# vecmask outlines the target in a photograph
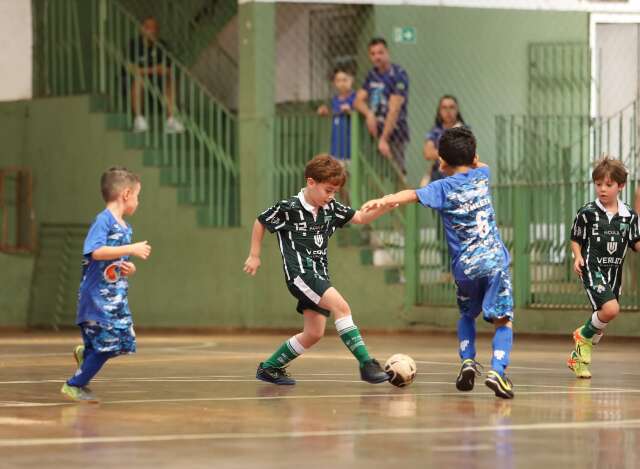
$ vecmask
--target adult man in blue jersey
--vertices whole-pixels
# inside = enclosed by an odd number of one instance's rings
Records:
[[[387,44],[384,38],[376,37],[369,42],[368,49],[369,58],[374,67],[368,72],[362,87],[358,92],[355,103],[355,109],[365,116],[368,130],[373,137],[378,139],[378,150],[384,156],[394,161],[402,172],[406,174],[405,158],[404,154],[406,145],[409,140],[409,131],[407,119],[407,111],[409,84],[409,79],[406,71],[400,66],[391,62]]]

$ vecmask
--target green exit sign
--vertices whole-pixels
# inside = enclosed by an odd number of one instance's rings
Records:
[[[407,26],[402,27],[394,27],[394,41],[397,43],[416,44],[417,40],[417,33],[415,27]]]

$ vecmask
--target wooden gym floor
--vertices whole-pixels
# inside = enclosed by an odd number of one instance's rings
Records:
[[[31,333],[0,336],[0,467],[79,467],[281,468],[288,467],[321,468],[435,467],[440,468],[557,468],[587,467],[608,468],[638,467],[640,454],[640,371],[637,366],[640,341],[617,341],[606,337],[594,352],[593,380],[577,381],[564,364],[572,344],[570,338],[516,338],[510,371],[517,395],[513,401],[498,400],[480,380],[473,393],[458,393],[453,385],[459,367],[454,335],[431,333],[419,335],[365,335],[371,353],[382,362],[394,352],[408,353],[416,360],[419,373],[415,383],[406,389],[362,383],[358,378],[356,363],[335,335],[329,335],[315,348],[294,362],[290,369],[299,382],[295,387],[279,387],[254,380],[255,366],[288,336],[284,335],[223,335],[211,336],[139,334],[139,353],[111,360],[90,387],[103,401],[96,405],[67,402],[58,392],[63,380],[75,371],[71,351],[79,335]],[[490,337],[480,337],[478,359],[487,366],[490,353]]]

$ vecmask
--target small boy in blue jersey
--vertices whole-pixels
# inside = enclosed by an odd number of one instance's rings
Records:
[[[325,105],[320,106],[317,111],[320,116],[332,116],[331,148],[330,153],[333,157],[346,162],[350,161],[351,156],[350,147],[350,140],[351,127],[350,114],[353,110],[353,106],[356,94],[353,88],[354,77],[350,71],[344,67],[335,67],[333,74],[333,84],[337,94],[333,96],[331,104],[331,110]]]
[[[439,150],[440,168],[447,177],[433,182],[417,190],[407,190],[367,202],[361,209],[366,212],[376,209],[415,202],[437,210],[442,217],[451,258],[452,270],[457,287],[457,300],[461,315],[458,324],[459,354],[463,364],[456,382],[457,389],[461,391],[473,390],[475,377],[481,375],[481,367],[475,359],[475,320],[481,311],[485,320],[494,324],[495,328],[491,368],[484,383],[499,397],[509,399],[514,397],[513,385],[505,373],[509,360],[513,339],[512,323],[513,317],[513,304],[511,280],[509,270],[510,256],[499,234],[489,188],[490,173],[488,166],[479,162],[476,153],[476,139],[469,129],[461,127],[446,129],[440,141]]]
[[[77,368],[75,375],[65,382],[61,390],[62,394],[75,401],[98,402],[87,386],[110,357],[136,352],[136,344],[131,313],[128,303],[128,277],[136,273],[136,266],[129,260],[131,255],[147,260],[152,248],[146,241],[131,244],[132,230],[123,218],[133,215],[137,208],[141,185],[139,177],[124,167],[112,167],[101,176],[101,192],[107,207],[96,218],[90,228],[83,246],[83,273],[79,291],[77,318],[84,344],[75,347],[74,352]]]

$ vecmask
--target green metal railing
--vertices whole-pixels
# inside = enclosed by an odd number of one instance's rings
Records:
[[[132,129],[134,119],[133,105],[145,115],[150,130],[140,134],[126,134],[127,143],[145,150],[145,162],[162,167],[162,180],[179,188],[179,201],[199,206],[199,221],[206,226],[224,227],[237,225],[239,221],[239,172],[237,152],[237,122],[231,112],[218,102],[175,56],[157,42],[153,50],[157,61],[149,62],[149,44],[139,38],[139,22],[116,0],[94,0],[88,3],[76,0],[36,0],[37,14],[46,27],[42,28],[40,39],[46,50],[59,51],[42,57],[43,66],[38,81],[47,96],[65,96],[89,91],[104,97],[109,124],[123,130]],[[185,131],[180,135],[168,133],[165,122],[170,113],[184,125]],[[76,77],[85,70],[84,57],[86,57],[91,79],[87,90],[82,81],[79,86]],[[147,61],[141,65],[133,65],[132,53],[136,52],[140,46]],[[80,14],[91,20],[77,28]],[[155,68],[154,73],[143,73],[151,67]],[[91,37],[89,45],[82,40]],[[77,27],[66,28],[67,24]],[[81,50],[82,54],[72,53]]]

